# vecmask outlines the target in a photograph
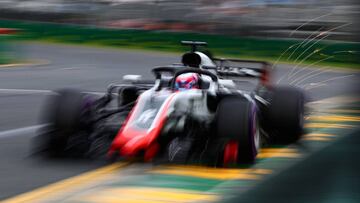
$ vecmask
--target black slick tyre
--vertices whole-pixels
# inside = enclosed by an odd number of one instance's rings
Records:
[[[84,98],[84,94],[77,90],[68,89],[64,89],[56,92],[58,93],[52,96],[47,100],[46,105],[45,111],[43,113],[43,122],[47,123],[47,126],[40,130],[38,136],[35,140],[40,151],[45,152],[49,155],[53,156],[56,155],[63,155],[70,137],[71,136],[80,130],[81,126],[80,118],[84,108],[85,102]]]
[[[282,144],[286,144],[295,141],[299,139],[303,133],[304,115],[304,95],[302,91],[298,89],[291,87],[277,87],[274,91],[268,111],[267,118],[267,122],[271,125],[269,125],[272,136],[274,142]]]
[[[227,156],[229,156],[229,149],[230,151],[230,162],[234,162],[235,164],[244,163],[250,163],[254,162],[259,148],[260,142],[260,136],[258,128],[257,115],[256,108],[255,104],[248,100],[244,98],[240,97],[226,97],[220,101],[217,110],[217,137],[221,139],[224,144],[223,155],[220,157],[223,157],[223,164],[227,165],[229,161]]]

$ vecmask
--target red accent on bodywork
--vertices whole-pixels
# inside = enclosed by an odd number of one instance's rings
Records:
[[[263,72],[260,78],[261,83],[263,86],[270,87],[271,85],[270,76],[270,72],[271,66],[270,64],[266,64],[264,67]]]
[[[144,160],[145,162],[149,162],[150,161],[155,157],[158,152],[160,148],[160,145],[159,144],[155,142],[156,143],[154,143],[145,151]]]
[[[236,141],[229,141],[226,145],[224,150],[224,154],[223,161],[224,166],[228,166],[230,164],[236,163],[238,155],[238,142]]]
[[[113,142],[109,150],[109,154],[113,154],[114,152],[118,151],[120,156],[127,157],[133,157],[139,154],[139,152],[144,151],[146,152],[150,146],[156,142],[156,140],[160,133],[166,121],[167,113],[171,102],[176,93],[172,93],[162,106],[165,107],[161,109],[161,112],[158,112],[159,118],[156,119],[152,125],[155,127],[148,129],[143,129],[135,128],[129,124],[133,123],[136,112],[141,108],[137,104],[133,109],[126,120],[123,126],[118,133]],[[149,153],[147,159],[152,159],[157,153]],[[158,150],[153,150],[156,152]]]

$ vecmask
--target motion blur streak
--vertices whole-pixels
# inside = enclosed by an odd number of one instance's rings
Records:
[[[306,140],[319,141],[329,141],[335,138],[336,138],[337,135],[332,134],[318,133],[311,133],[304,136],[305,141]]]
[[[309,120],[318,121],[335,121],[333,122],[350,121],[358,122],[360,121],[360,117],[354,116],[347,116],[331,115],[324,115],[322,116],[310,116]]]
[[[272,158],[276,157],[291,158],[299,158],[302,156],[296,150],[288,148],[278,148],[280,149],[274,148],[265,148],[261,150],[257,157],[260,158]]]
[[[194,177],[212,179],[222,180],[239,179],[251,179],[249,180],[256,179],[254,180],[262,178],[258,175],[270,174],[272,170],[264,169],[218,169],[202,167],[189,167],[183,166],[185,167],[166,167],[153,170],[149,171],[152,173],[155,173],[173,175],[177,175]],[[221,173],[221,176],[219,176],[219,173]]]
[[[46,126],[45,124],[43,125],[38,125],[26,127],[10,130],[0,132],[0,139],[3,138],[18,136],[25,135],[32,135],[34,132],[42,127]]]
[[[53,92],[49,90],[41,90],[25,89],[0,89],[0,93],[7,94],[52,94]]]
[[[67,179],[61,181],[35,190],[27,193],[25,193],[0,202],[3,203],[27,203],[36,202],[40,200],[43,200],[47,198],[61,193],[65,193],[66,191],[70,191],[82,186],[91,184],[91,183],[104,180],[105,179],[111,177],[112,173],[113,172],[127,165],[127,163],[116,163],[111,165],[100,168],[93,171],[82,174],[78,176]]]
[[[91,203],[113,203],[117,202],[138,203],[150,203],[171,202],[176,203],[199,202],[211,202],[218,201],[220,198],[214,194],[204,194],[171,189],[161,188],[151,188],[131,187],[123,188],[107,189],[91,195],[81,198],[74,200],[81,201],[85,201]]]
[[[310,124],[306,124],[305,127],[310,128],[350,128],[355,126],[345,124],[341,124],[327,123],[308,123]]]
[[[0,203],[148,203],[237,202],[296,202],[360,202],[360,135],[359,127],[360,117],[360,0],[118,0],[0,0]],[[267,143],[272,134],[282,134],[276,129],[267,133],[262,126],[259,130],[265,143],[251,164],[234,163],[227,168],[219,168],[218,162],[227,159],[237,160],[238,150],[228,157],[220,153],[206,153],[223,146],[204,139],[196,143],[205,144],[204,149],[191,156],[178,146],[192,147],[192,140],[177,140],[172,143],[176,151],[168,147],[172,134],[165,139],[158,157],[150,163],[111,163],[104,157],[113,133],[119,131],[124,115],[110,114],[125,103],[121,89],[106,94],[106,86],[122,83],[122,75],[141,75],[144,80],[154,81],[151,71],[152,67],[182,62],[181,53],[190,51],[178,43],[182,40],[208,42],[208,47],[199,47],[199,51],[212,58],[229,58],[265,61],[270,72],[263,75],[274,86],[255,88],[273,98],[268,101],[257,95],[257,99],[265,106],[271,106],[274,95],[266,90],[287,86],[304,92],[305,111],[293,117],[305,126],[304,135],[295,143]],[[45,140],[59,136],[65,144],[62,150],[72,152],[64,157],[46,157],[33,147],[38,135],[44,135]],[[60,98],[60,89],[71,87],[80,91],[68,102],[58,99],[65,107],[78,106],[82,108],[43,108],[48,97]],[[54,109],[61,113],[78,111],[76,116],[63,117],[64,128],[55,133],[51,127],[59,127],[43,119],[45,114]],[[249,63],[239,64],[221,60],[216,65],[235,73],[232,66],[245,68],[237,74],[256,76],[256,65]],[[174,124],[168,125],[193,128],[186,135],[204,130],[196,124],[213,125],[205,119],[200,122],[180,125],[185,119],[176,116]],[[218,98],[214,99],[212,94],[202,94],[202,98],[210,99],[203,105],[192,103],[183,106],[213,106],[210,113],[218,112]],[[283,104],[274,113],[289,115],[293,112],[284,110],[290,103],[290,93],[279,97]],[[224,115],[226,122],[235,121],[230,127],[243,124],[229,114],[239,109],[245,109],[232,104]],[[254,84],[246,79],[236,80],[230,80],[246,94]],[[99,98],[105,94],[112,98],[108,106],[97,110]],[[64,135],[71,127],[82,132],[66,140]],[[166,74],[159,86],[169,83],[175,79]],[[270,122],[263,122],[264,113],[252,120],[272,126]],[[194,166],[189,164],[201,164],[208,159],[217,161],[205,166]],[[55,138],[52,147],[60,146],[61,142]],[[168,163],[167,151],[171,156],[174,166]],[[211,128],[211,133],[200,133],[207,136],[218,130]],[[137,97],[143,91],[142,87],[133,96]],[[176,136],[183,137],[184,133],[177,130]],[[290,137],[296,133],[284,133],[284,137]],[[104,115],[112,115],[98,122]],[[220,73],[218,79],[226,79]],[[279,128],[287,122],[280,122]],[[86,119],[77,120],[78,116]]]

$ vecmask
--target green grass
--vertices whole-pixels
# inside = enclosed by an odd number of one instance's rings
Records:
[[[0,65],[2,64],[6,64],[13,63],[15,60],[12,50],[12,49],[9,44],[9,38],[4,36],[0,36]]]
[[[0,20],[0,27],[15,28],[22,30],[16,37],[19,40],[34,40],[47,41],[59,43],[65,43],[102,46],[124,48],[152,50],[168,52],[182,52],[189,49],[178,44],[182,40],[194,40],[205,41],[209,43],[209,48],[216,56],[227,56],[239,58],[252,58],[276,61],[281,54],[291,46],[302,41],[292,40],[268,39],[251,38],[217,35],[190,33],[179,33],[160,31],[128,30],[122,29],[109,29],[93,27],[45,23]],[[283,55],[280,60],[282,62],[298,63],[311,54],[313,54],[303,62],[308,64],[331,57],[325,61],[318,63],[320,65],[359,68],[359,63],[360,43],[356,43],[335,41],[325,41],[313,45],[309,42],[308,46],[298,48],[289,59],[289,57],[296,46],[295,46]]]

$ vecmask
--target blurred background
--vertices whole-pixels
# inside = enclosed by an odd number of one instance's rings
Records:
[[[30,156],[31,141],[42,124],[37,121],[45,100],[56,89],[67,87],[82,89],[102,93],[110,83],[119,83],[123,74],[138,74],[151,78],[150,68],[180,61],[180,53],[188,51],[188,47],[182,47],[179,42],[183,40],[207,41],[214,56],[270,61],[276,68],[272,77],[275,84],[292,85],[303,89],[309,98],[307,106],[312,112],[306,119],[307,135],[296,145],[268,148],[266,153],[261,155],[254,166],[245,166],[245,170],[238,169],[230,170],[185,167],[153,169],[147,165],[139,164],[127,167],[125,172],[116,168],[111,181],[95,186],[102,192],[90,194],[93,190],[76,193],[88,197],[85,202],[106,202],[104,198],[95,201],[97,194],[105,198],[112,195],[122,201],[118,191],[107,190],[119,185],[121,194],[131,194],[135,196],[145,191],[147,195],[159,190],[169,188],[180,191],[177,201],[182,202],[182,197],[200,193],[211,196],[234,197],[249,191],[246,195],[228,201],[233,202],[360,202],[360,163],[357,159],[360,155],[359,145],[360,85],[360,0],[354,0],[0,0],[0,201],[104,166],[104,161],[82,160],[40,160]],[[71,198],[60,196],[54,202],[81,202],[75,195]],[[35,195],[40,196],[60,189],[51,188]],[[167,198],[174,197],[174,193],[164,193]],[[253,175],[254,179],[238,178]],[[149,192],[143,188],[155,189]],[[151,197],[156,199],[158,192]],[[225,179],[218,175],[224,173]]]
[[[178,42],[183,39],[187,39],[208,41],[215,53],[221,55],[248,58],[263,58],[275,60],[287,49],[293,48],[294,53],[285,53],[279,61],[295,61],[291,57],[298,56],[304,52],[303,57],[317,51],[305,60],[313,62],[324,59],[320,64],[332,63],[338,66],[356,66],[359,61],[359,46],[350,42],[358,42],[360,29],[359,20],[360,2],[355,0],[236,0],[196,0],[192,1],[182,0],[1,0],[0,5],[0,28],[10,28],[18,31],[17,39],[50,41],[71,43],[92,44],[108,46],[125,47],[171,51],[184,51],[178,47]],[[291,47],[295,45],[296,41],[301,43],[301,48]],[[315,44],[310,47],[304,47],[311,42]],[[2,41],[7,38],[2,31]],[[8,57],[2,56],[3,64]]]
[[[195,0],[191,1],[183,0],[1,0],[0,5],[0,18],[7,19],[36,21],[90,25],[111,28],[126,28],[156,30],[191,31],[241,36],[286,37],[303,38],[314,32],[319,32],[352,22],[352,25],[346,26],[330,31],[331,35],[328,39],[348,40],[353,41],[359,40],[358,35],[360,27],[358,22],[360,2],[355,0],[238,0]],[[296,34],[291,32],[298,27]],[[308,23],[299,28],[303,23]]]

